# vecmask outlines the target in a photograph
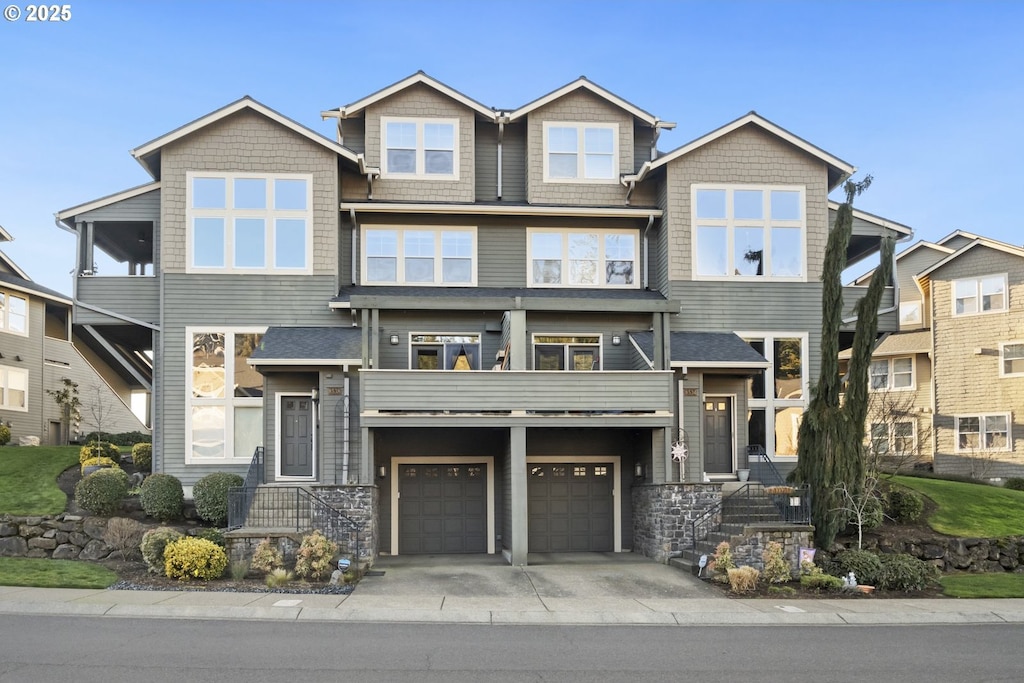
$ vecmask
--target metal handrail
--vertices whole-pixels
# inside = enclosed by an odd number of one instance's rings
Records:
[[[259,485],[265,482],[264,461],[264,450],[263,446],[256,446],[251,460],[242,487],[229,487],[228,524],[228,531],[240,528],[244,525],[255,496],[255,492]]]
[[[810,524],[811,494],[808,485],[794,486],[783,484],[772,485],[790,489],[784,493],[769,493],[760,482],[745,484],[738,489],[723,497],[720,501],[690,522],[691,549],[696,554],[699,543],[707,538],[714,528],[721,528],[722,518],[727,503],[740,500],[741,519],[738,523],[746,524],[752,522],[757,510],[763,510],[761,503],[766,502],[770,503],[777,513],[779,522],[790,524]]]

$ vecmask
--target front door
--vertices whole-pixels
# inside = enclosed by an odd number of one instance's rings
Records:
[[[280,457],[280,477],[313,477],[314,471],[312,415],[312,401],[309,397],[299,396],[283,396],[281,400],[281,423],[279,456]]]
[[[704,438],[705,471],[710,474],[728,474],[733,472],[732,425],[732,399],[728,397],[707,397],[703,404]]]

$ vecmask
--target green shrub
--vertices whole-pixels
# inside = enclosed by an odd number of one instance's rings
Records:
[[[1024,491],[1024,478],[1016,477],[1008,478],[1004,484],[1004,488],[1020,491]]]
[[[938,580],[939,571],[934,565],[907,554],[881,555],[881,563],[882,567],[878,582],[878,587],[887,590],[907,591],[921,590]]]
[[[120,509],[122,501],[128,494],[129,477],[124,471],[118,468],[108,468],[93,473],[79,481],[75,488],[75,499],[78,505],[98,515],[108,516]]]
[[[9,427],[0,423],[0,446],[3,446],[10,442],[11,436],[11,431]]]
[[[801,575],[800,582],[802,586],[810,589],[832,591],[841,590],[844,585],[841,578],[824,573],[817,566],[815,571]]]
[[[188,581],[194,578],[204,580],[212,580],[222,576],[229,563],[224,549],[209,540],[190,537],[185,537],[167,544],[164,551],[165,575],[182,581]]]
[[[118,463],[120,459],[120,451],[116,445],[108,442],[90,442],[80,448],[80,463],[84,463],[88,459],[103,457],[109,458]]]
[[[164,550],[167,544],[181,539],[184,535],[170,527],[160,527],[148,531],[144,534],[140,545],[140,549],[144,560],[150,572],[156,574],[162,574],[165,570]]]
[[[883,524],[885,517],[883,502],[876,496],[872,495],[865,503],[862,519],[862,527],[864,530],[875,529]]]
[[[137,470],[145,472],[151,471],[152,461],[152,443],[137,443],[132,446],[131,455],[132,461]]]
[[[790,567],[784,556],[784,550],[782,544],[773,541],[766,544],[762,557],[764,568],[762,574],[762,578],[767,582],[771,584],[784,583],[792,579]]]
[[[84,441],[89,442],[100,441],[104,441],[125,447],[130,447],[137,443],[152,441],[151,435],[136,431],[122,433],[92,432],[84,436]]]
[[[240,475],[223,472],[215,472],[201,478],[193,487],[193,496],[197,513],[199,517],[215,525],[222,526],[227,523],[228,511],[228,489],[233,486],[240,486],[244,485],[244,480]]]
[[[221,547],[226,549],[226,540],[224,534],[221,530],[213,528],[203,528],[192,534],[194,537],[208,540]]]
[[[855,575],[859,584],[877,585],[882,571],[882,565],[878,555],[864,550],[846,550],[835,557],[834,561],[838,566],[840,573],[845,576],[852,571]]]
[[[924,507],[922,497],[916,492],[900,488],[893,488],[886,497],[888,512],[889,516],[898,523],[906,523],[916,521],[922,514]]]
[[[179,480],[171,475],[158,473],[145,478],[140,491],[140,502],[147,515],[162,521],[169,521],[180,518],[184,501],[183,489]]]
[[[299,548],[296,553],[295,573],[301,577],[319,580],[328,575],[332,572],[332,559],[337,550],[336,544],[324,537],[320,531],[315,531],[310,534],[304,536]]]
[[[107,468],[119,468],[119,464],[110,458],[106,457],[93,457],[82,461],[80,466],[81,472],[84,476],[87,467],[94,466],[99,466]]]
[[[278,548],[268,538],[261,540],[254,550],[251,565],[252,569],[268,574],[284,566],[284,559],[282,554]]]

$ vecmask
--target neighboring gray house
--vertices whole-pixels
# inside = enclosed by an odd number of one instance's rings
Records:
[[[24,437],[37,436],[42,444],[58,445],[94,430],[94,408],[103,408],[102,427],[109,432],[149,431],[131,411],[132,386],[99,355],[87,345],[71,325],[72,303],[69,297],[37,284],[4,252],[0,251],[0,420],[11,427],[13,445]],[[82,423],[77,425],[63,423],[60,409],[46,391],[63,389],[63,379],[69,379],[78,384],[82,406]],[[0,226],[0,243],[12,241],[11,235]]]
[[[819,366],[821,265],[830,222],[828,194],[856,169],[753,112],[665,154],[656,150],[660,132],[676,127],[582,78],[517,109],[497,111],[419,72],[349,105],[321,112],[337,123],[337,142],[325,138],[247,97],[133,150],[153,182],[58,213],[61,223],[79,236],[75,319],[119,349],[153,351],[154,467],[191,484],[213,470],[246,471],[259,445],[267,483],[307,485],[371,518],[370,553],[503,552],[513,564],[525,564],[528,552],[634,550],[663,558],[681,543],[661,529],[680,527],[682,516],[647,512],[682,492],[705,491],[712,497],[745,466],[751,444],[784,469],[795,464],[796,430]],[[869,217],[857,220],[851,260],[876,252],[883,236],[910,231]],[[118,278],[93,272],[94,247],[127,265]]]

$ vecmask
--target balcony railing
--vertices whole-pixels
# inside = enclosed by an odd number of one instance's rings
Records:
[[[130,318],[150,322],[157,322],[159,315],[159,296],[158,279],[151,276],[89,276],[76,278],[76,298],[86,304]],[[112,318],[101,313],[82,307],[75,307],[75,322],[81,324],[101,324],[115,322]]]
[[[867,292],[867,286],[850,285],[843,287],[843,319],[848,320],[856,317],[856,306],[858,302]],[[879,316],[879,323],[878,328],[879,332],[889,332],[898,330],[898,317],[895,311]],[[895,295],[895,288],[889,285],[884,290],[878,310],[886,310],[894,307]],[[844,329],[853,330],[856,321],[844,324]]]

